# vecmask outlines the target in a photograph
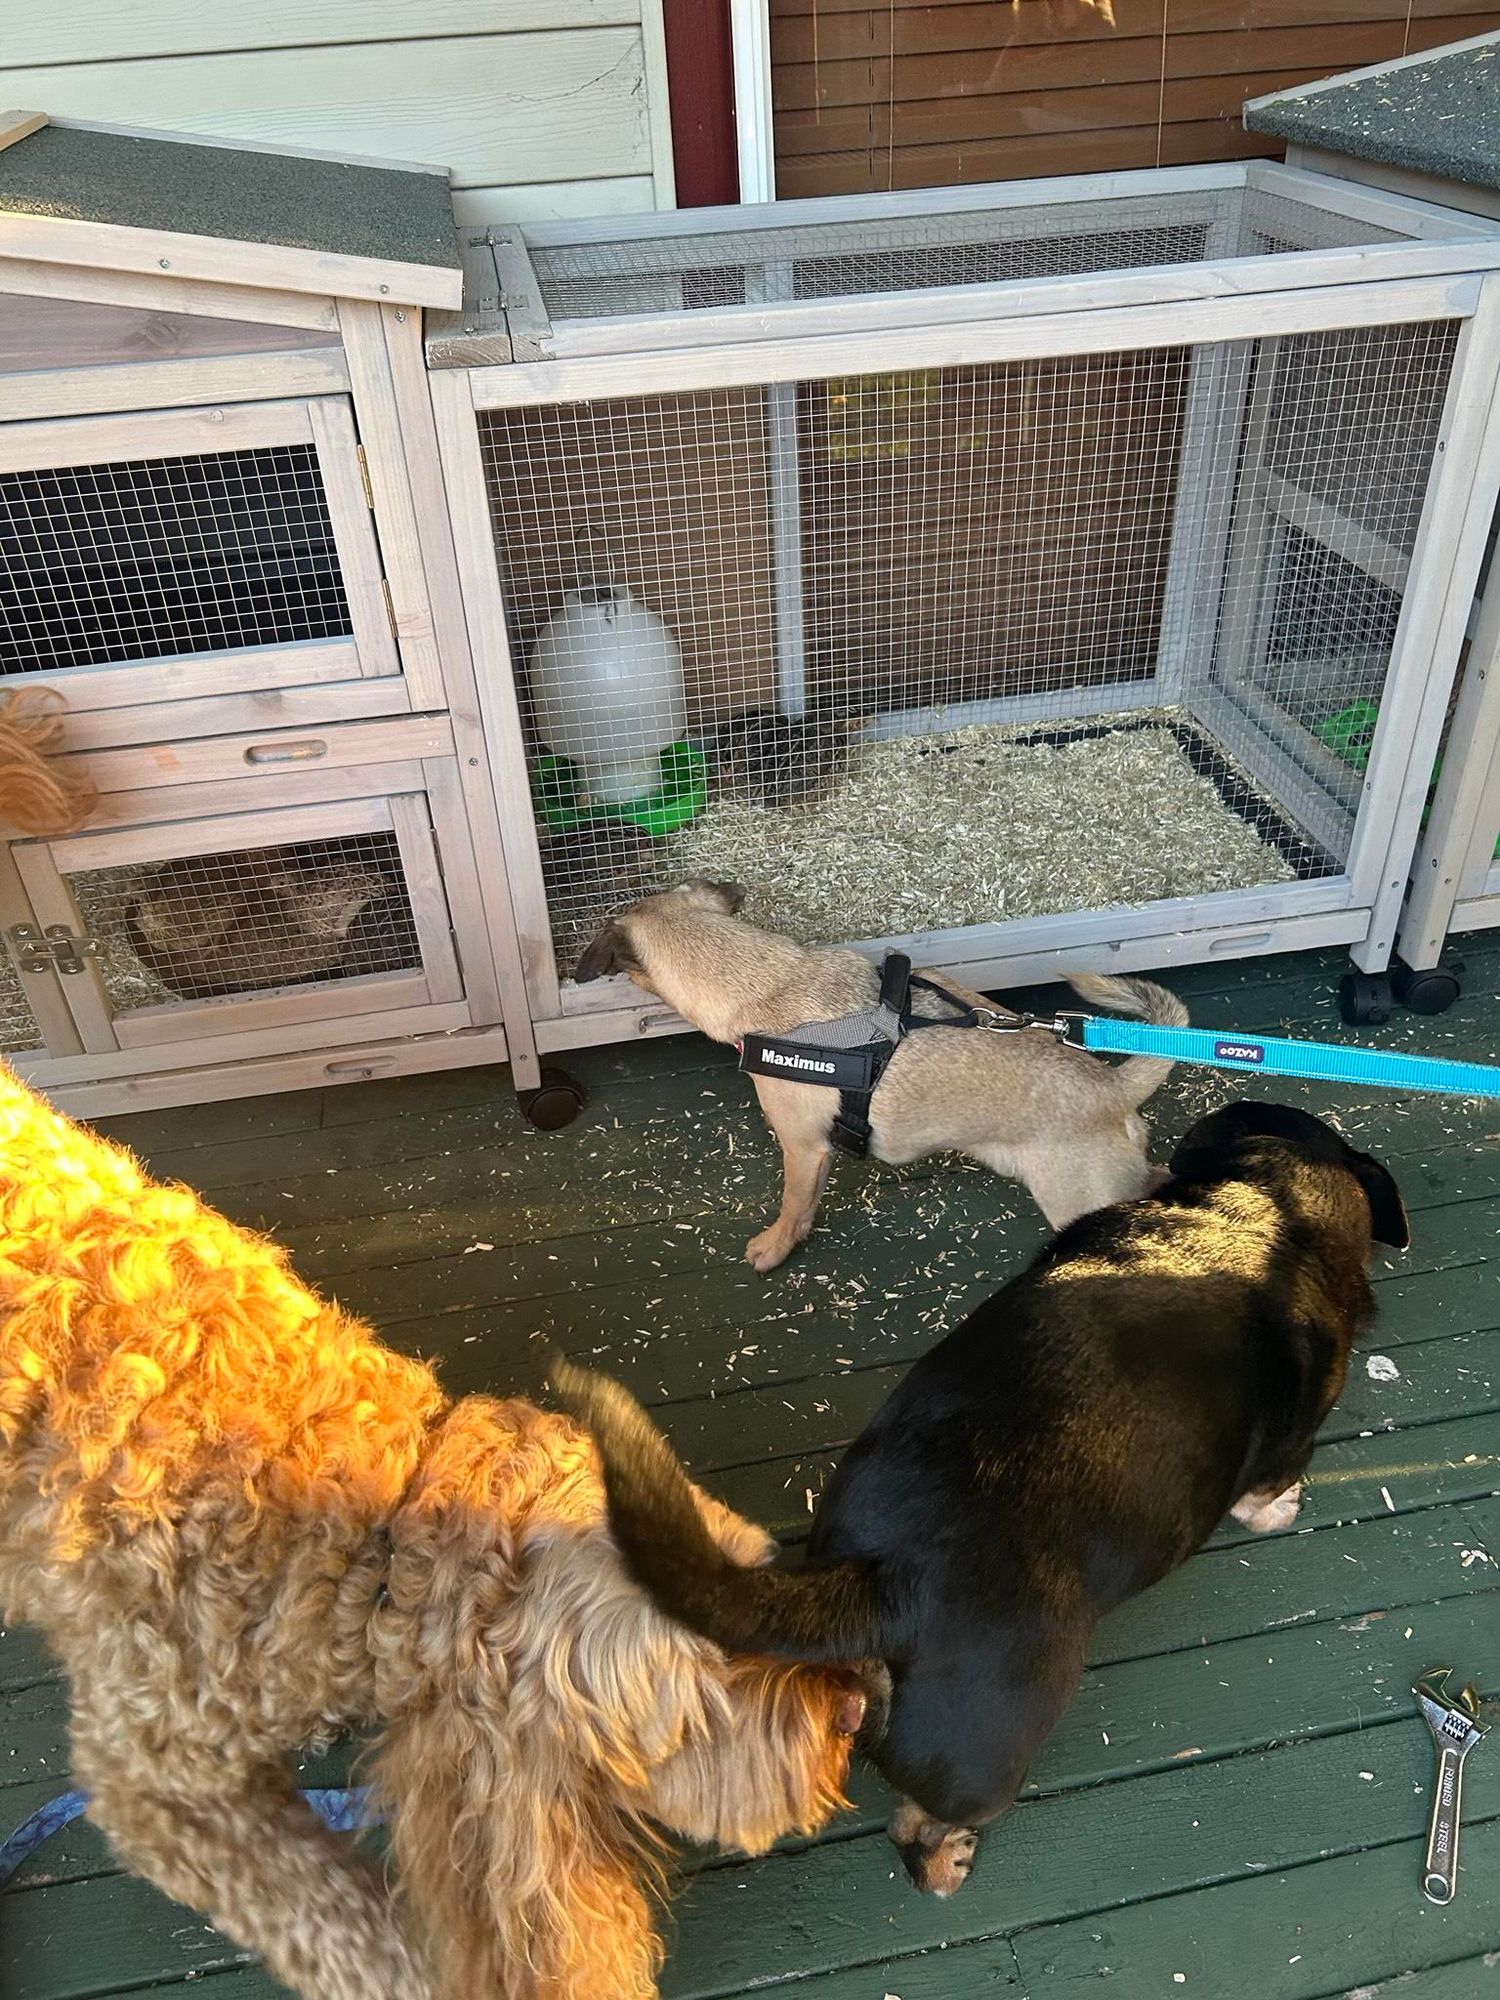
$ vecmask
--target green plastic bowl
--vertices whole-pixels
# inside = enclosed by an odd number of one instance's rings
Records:
[[[1374,732],[1379,716],[1378,708],[1370,702],[1359,702],[1338,712],[1315,726],[1317,736],[1345,762],[1362,773],[1367,769]],[[1421,823],[1424,830],[1430,812],[1432,797],[1443,767],[1442,755],[1435,759]],[[1496,840],[1495,856],[1500,859],[1500,840]]]
[[[1367,769],[1374,734],[1379,718],[1378,706],[1367,701],[1361,701],[1339,711],[1315,726],[1316,734],[1322,742],[1345,762],[1361,773]]]
[[[541,759],[534,772],[533,787],[537,810],[551,828],[564,833],[590,821],[611,820],[632,822],[656,838],[663,838],[683,828],[702,811],[708,797],[708,765],[704,753],[680,740],[660,752],[661,783],[653,792],[637,800],[611,804],[580,805],[579,767],[568,757],[549,755]]]

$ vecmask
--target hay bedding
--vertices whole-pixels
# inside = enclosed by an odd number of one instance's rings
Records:
[[[99,945],[98,970],[113,1008],[120,1011],[175,1002],[178,998],[153,970],[143,964],[131,947],[124,923],[131,904],[159,871],[154,864],[137,864],[96,870],[73,879],[72,888],[85,928]]]
[[[699,874],[744,883],[749,920],[808,942],[874,937],[1152,901],[1292,880],[1295,874],[1280,852],[1226,805],[1212,781],[1196,772],[1170,728],[1132,726],[1058,745],[1018,742],[1024,730],[976,724],[940,734],[867,743],[855,752],[848,771],[821,803],[795,812],[773,813],[729,799],[713,800],[698,820],[666,844],[664,880]]]
[[[8,955],[0,954],[0,1054],[10,1054],[33,1050],[40,1046],[41,1037],[24,990],[22,974]]]

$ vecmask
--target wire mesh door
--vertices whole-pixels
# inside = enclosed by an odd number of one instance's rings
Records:
[[[1457,323],[1436,322],[1305,335],[1258,344],[1252,359],[1243,444],[1227,539],[1225,581],[1212,639],[1188,693],[1234,757],[1282,791],[1335,870],[1349,860],[1456,351]]]
[[[73,708],[90,708],[395,672],[398,665],[350,412],[339,397],[301,401],[0,426],[0,678],[19,684],[41,676],[65,688]]]
[[[480,438],[521,703],[549,915],[561,974],[602,916],[643,890],[694,874],[741,880],[753,918],[810,942],[904,936],[1085,912],[1174,904],[1199,916],[1212,899],[1327,882],[1330,910],[1351,848],[1369,736],[1378,717],[1454,354],[1455,324],[1441,322],[482,412]]]
[[[20,955],[22,941],[18,939],[0,964],[0,1054],[8,1058],[43,1051],[44,1039],[27,991]],[[15,926],[7,926],[7,933],[13,932]]]
[[[79,835],[52,842],[18,843],[13,853],[31,903],[48,935],[70,946],[57,977],[86,1049],[95,1052],[159,1046],[289,1024],[401,1013],[418,1026],[420,1010],[460,1000],[462,985],[427,801],[418,793],[192,823]]]

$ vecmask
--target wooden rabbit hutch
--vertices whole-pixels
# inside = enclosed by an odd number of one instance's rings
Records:
[[[79,833],[0,844],[0,1020],[7,1059],[74,1109],[96,1112],[512,1056],[523,1084],[536,1078],[422,360],[422,309],[457,304],[461,286],[446,175],[12,120],[0,160],[0,685],[53,688],[66,702],[66,748],[99,784],[98,811]]]
[[[544,1051],[672,1025],[621,980],[577,986],[567,976],[582,939],[611,907],[687,873],[739,877],[754,917],[808,939],[898,945],[981,986],[1310,946],[1346,944],[1361,968],[1387,964],[1421,807],[1409,773],[1431,760],[1500,472],[1500,224],[1328,178],[1258,163],[472,232],[464,312],[429,320],[428,359],[535,1032]]]

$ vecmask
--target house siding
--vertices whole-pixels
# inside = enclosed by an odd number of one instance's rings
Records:
[[[462,221],[529,219],[670,206],[674,196],[660,0],[269,0],[204,8],[200,0],[62,0],[49,8],[8,10],[0,43],[0,100],[76,119],[448,167]]]

